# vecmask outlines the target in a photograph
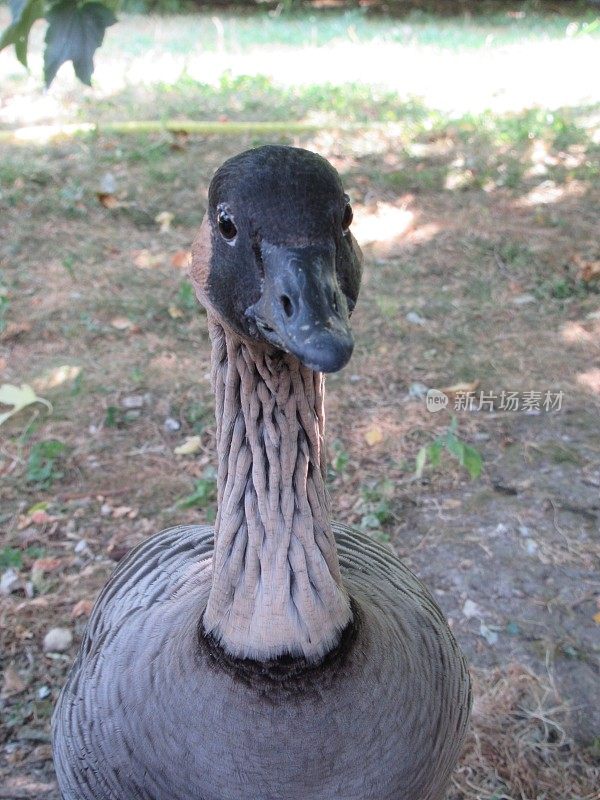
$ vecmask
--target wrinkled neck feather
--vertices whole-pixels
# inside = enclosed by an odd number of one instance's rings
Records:
[[[215,528],[212,583],[203,621],[205,631],[215,637],[230,655],[266,661],[284,655],[300,656],[316,662],[338,644],[342,632],[352,618],[348,597],[342,586],[334,536],[330,526],[324,478],[325,461],[323,443],[323,376],[301,365],[295,357],[241,340],[209,316],[209,327],[212,343],[212,375],[216,401],[218,467],[218,510]]]

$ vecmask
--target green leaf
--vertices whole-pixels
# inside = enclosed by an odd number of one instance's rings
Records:
[[[196,507],[207,508],[212,501],[216,498],[216,479],[214,470],[207,468],[204,472],[203,477],[197,481],[192,493],[178,502],[177,506],[184,509]]]
[[[427,462],[428,456],[428,447],[424,445],[419,451],[416,458],[415,469],[415,473],[417,478],[421,478],[422,474]]]
[[[49,503],[46,501],[40,501],[31,506],[26,512],[26,516],[30,516],[37,511],[45,510],[49,507]]]
[[[66,449],[66,445],[62,442],[58,440],[54,440],[46,440],[41,442],[35,446],[42,457],[46,458],[55,459],[59,456],[64,453]]]
[[[66,452],[67,448],[65,444],[58,440],[51,439],[39,442],[32,447],[27,463],[26,476],[27,482],[37,484],[43,487],[47,487],[51,485],[53,481],[62,477],[62,473],[56,469],[56,461]]]
[[[458,459],[461,465],[463,465],[464,451],[464,444],[452,432],[448,431],[444,438],[443,442],[447,450]]]
[[[11,0],[10,5],[12,17],[11,25],[6,29],[0,38],[0,50],[10,45],[14,45],[17,58],[27,68],[27,51],[29,34],[34,22],[44,16],[44,0]]]
[[[14,407],[6,412],[0,413],[0,426],[12,416],[27,406],[37,403],[42,403],[46,405],[51,412],[52,405],[46,400],[37,396],[31,386],[23,383],[20,387],[10,384],[3,384],[0,388],[0,405],[6,405]]]
[[[97,48],[102,44],[106,28],[115,23],[116,18],[112,10],[101,2],[92,2],[79,6],[72,0],[63,0],[51,8],[47,16],[49,23],[45,41],[46,45],[44,56],[44,69],[46,85],[50,85],[63,63],[72,61],[76,75],[84,84],[91,85],[91,76],[94,68],[93,57]]]
[[[437,440],[427,446],[427,454],[432,466],[435,467],[439,466],[443,445],[441,441]]]
[[[463,464],[469,473],[472,480],[480,476],[483,464],[481,454],[474,448],[465,444],[464,447],[463,460]]]
[[[361,528],[376,529],[380,528],[380,522],[376,514],[367,514],[362,517],[360,525]]]
[[[18,569],[21,568],[23,559],[21,551],[11,547],[6,547],[0,550],[0,569],[10,568],[14,568]]]

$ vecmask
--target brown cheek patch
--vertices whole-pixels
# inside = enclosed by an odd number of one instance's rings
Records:
[[[208,211],[205,215],[197,236],[192,246],[192,255],[190,271],[189,275],[195,289],[196,294],[200,302],[206,306],[208,299],[207,293],[208,285],[208,281],[212,256],[212,239],[210,222]]]

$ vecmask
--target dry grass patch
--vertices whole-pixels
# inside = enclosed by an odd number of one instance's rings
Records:
[[[448,800],[595,800],[599,799],[600,764],[597,753],[576,748],[563,728],[568,716],[568,707],[559,696],[550,676],[539,677],[520,664],[512,664],[506,670],[474,671],[475,697],[471,730],[460,767],[453,780],[454,790],[450,792]]]

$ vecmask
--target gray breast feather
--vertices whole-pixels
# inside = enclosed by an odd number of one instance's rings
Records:
[[[198,624],[209,593],[213,532],[207,527],[177,527],[155,535],[131,552],[119,565],[97,600],[78,656],[57,705],[52,724],[56,770],[64,800],[374,800],[440,800],[462,744],[470,708],[470,685],[465,662],[438,606],[420,581],[388,550],[359,533],[341,525],[333,525],[344,582],[359,611],[360,620],[352,645],[344,659],[326,668],[312,670],[274,685],[225,669],[199,643]]]

